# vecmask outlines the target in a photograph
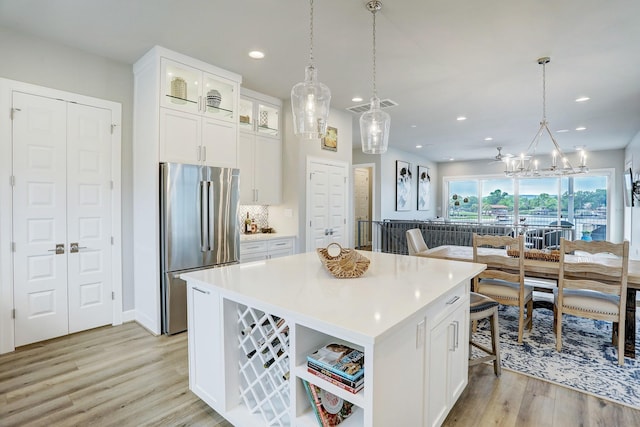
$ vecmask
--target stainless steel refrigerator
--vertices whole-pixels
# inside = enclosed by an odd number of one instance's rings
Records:
[[[186,283],[178,277],[181,273],[236,263],[239,259],[239,226],[238,222],[239,188],[239,169],[223,168],[171,163],[160,163],[160,257],[161,279],[162,328],[163,334],[173,334],[187,330]]]

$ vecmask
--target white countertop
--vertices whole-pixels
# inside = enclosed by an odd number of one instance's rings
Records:
[[[211,287],[234,301],[264,309],[284,317],[289,313],[307,322],[310,326],[323,325],[342,330],[349,335],[353,334],[364,340],[372,342],[398,324],[424,308],[462,282],[468,280],[484,270],[485,265],[472,263],[374,252],[360,252],[371,260],[368,271],[358,279],[336,279],[324,268],[315,251],[291,256],[187,273],[180,276],[199,286]]]
[[[254,234],[240,234],[240,242],[253,241],[260,241],[276,239],[285,238],[294,238],[297,236],[288,234],[270,233],[256,233]]]

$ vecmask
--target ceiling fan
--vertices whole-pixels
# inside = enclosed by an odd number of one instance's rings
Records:
[[[504,162],[508,159],[515,157],[513,154],[505,153],[504,155],[502,152],[502,147],[496,147],[498,151],[498,153],[494,158],[494,160],[489,164],[492,164],[498,162]]]

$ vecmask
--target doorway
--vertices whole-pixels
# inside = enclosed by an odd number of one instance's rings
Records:
[[[374,169],[374,165],[354,165],[353,168],[353,191],[354,229],[354,248],[364,250],[372,250],[372,222],[371,224],[372,213],[373,185]]]

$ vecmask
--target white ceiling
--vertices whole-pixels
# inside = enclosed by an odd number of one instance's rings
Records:
[[[524,151],[534,136],[542,115],[542,69],[536,58],[550,56],[552,61],[547,67],[547,115],[552,131],[570,129],[567,133],[555,133],[560,146],[569,153],[582,144],[589,151],[623,148],[640,129],[640,0],[482,0],[383,0],[383,10],[377,14],[377,83],[379,98],[395,100],[399,105],[386,110],[391,116],[390,145],[435,161],[492,158],[498,145],[514,155]],[[242,75],[245,86],[286,100],[293,85],[303,79],[309,44],[309,2],[301,0],[0,0],[0,25],[131,64],[155,44],[198,58]],[[367,101],[372,92],[372,17],[365,7],[366,0],[315,0],[314,53],[320,80],[332,89],[332,108],[344,109],[355,104],[350,99],[358,94]],[[261,61],[251,60],[246,53],[254,49],[264,50],[267,56]],[[540,150],[550,150],[551,142],[542,140]],[[573,100],[582,95],[592,98],[583,104]],[[468,121],[455,121],[458,115],[468,116]],[[574,131],[577,126],[586,126],[586,131]]]

